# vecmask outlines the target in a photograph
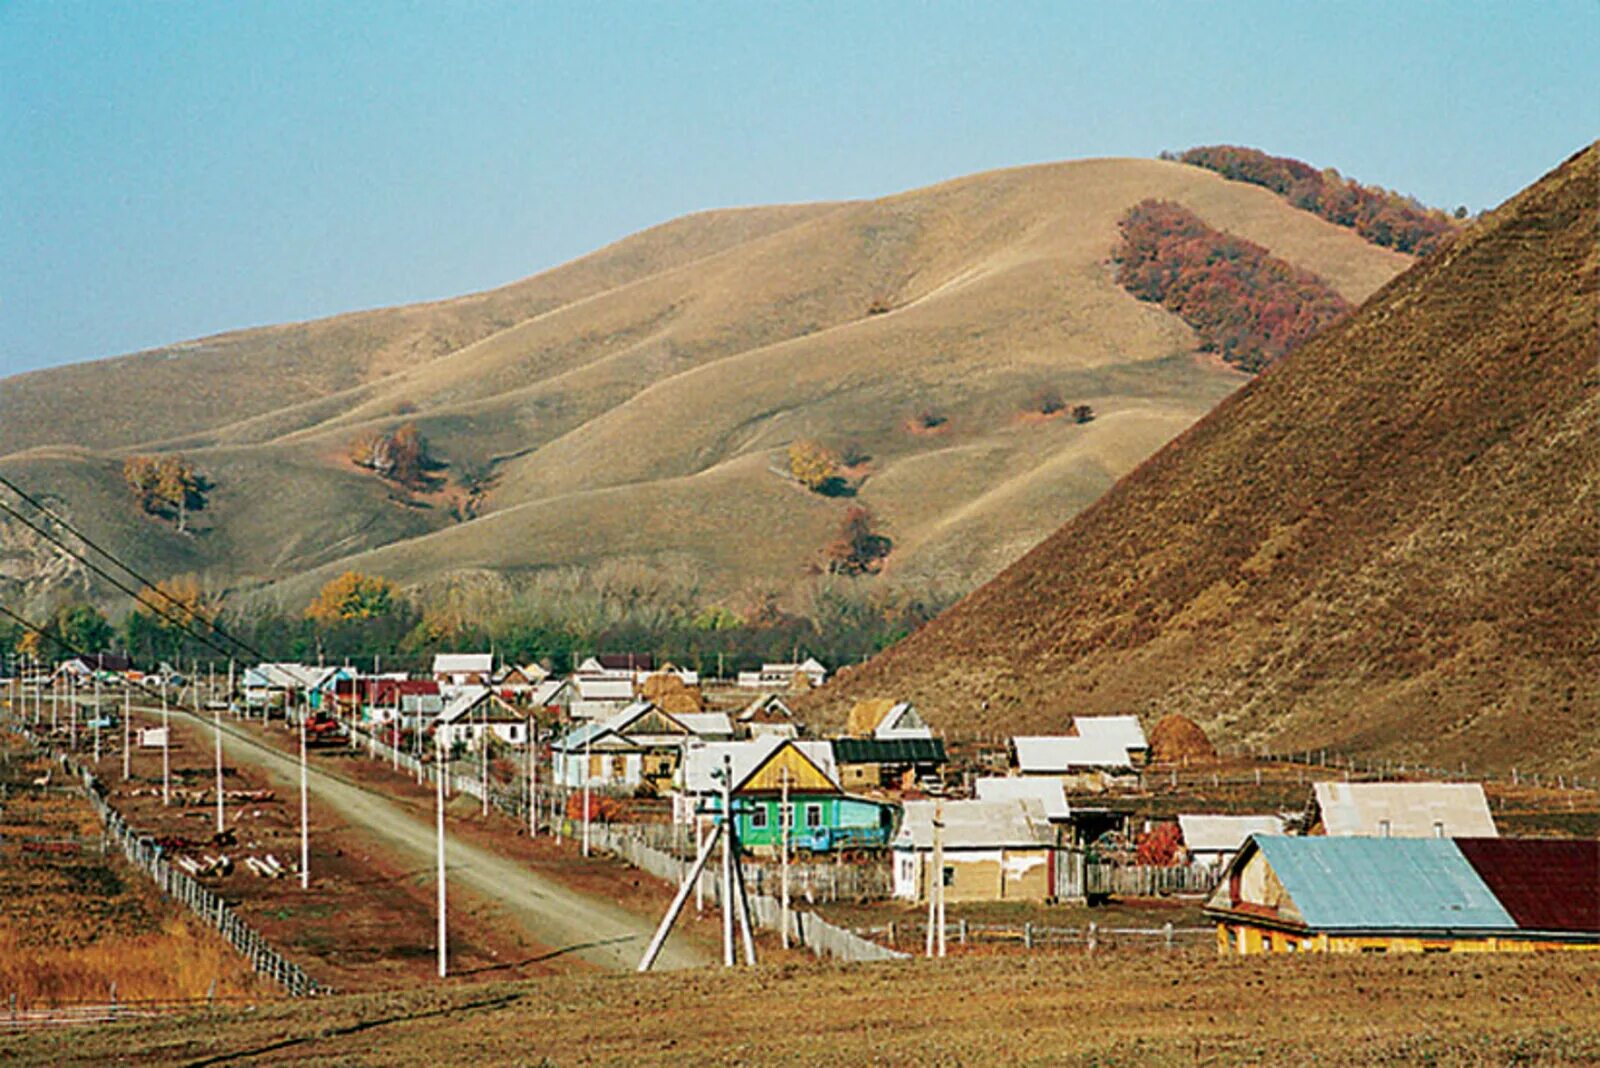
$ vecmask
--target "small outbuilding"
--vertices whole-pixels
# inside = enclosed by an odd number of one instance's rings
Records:
[[[900,829],[893,842],[893,895],[899,900],[926,901],[931,878],[942,878],[946,901],[1046,900],[1053,894],[1057,833],[1038,801],[1029,799],[906,802]],[[935,818],[941,822],[942,873],[933,873]]]

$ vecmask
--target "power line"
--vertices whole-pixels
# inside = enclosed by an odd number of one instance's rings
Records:
[[[8,488],[20,498],[55,523],[64,528],[94,551],[104,557],[144,586],[150,592],[160,596],[182,612],[187,610],[183,604],[121,559],[104,548],[75,527],[67,520],[5,476],[0,474],[0,484]],[[58,541],[54,543],[88,564],[80,555]],[[212,629],[227,636],[221,628],[211,623]],[[228,637],[243,648],[249,649],[241,641]]]
[[[33,531],[76,559],[105,580],[191,637],[228,658],[237,654],[192,628],[187,620],[146,599],[146,594],[136,590],[1,499],[0,508]],[[159,594],[186,614],[195,619],[203,618],[103,549],[93,546],[97,551],[145,584],[147,589]],[[247,643],[231,635],[213,621],[208,619],[204,623],[217,635],[262,662],[271,659]],[[8,486],[51,516],[55,521],[89,544],[88,539],[69,524],[16,490],[16,486],[0,476],[0,483]]]

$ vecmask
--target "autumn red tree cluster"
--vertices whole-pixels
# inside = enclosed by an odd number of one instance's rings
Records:
[[[1456,228],[1446,213],[1426,206],[1411,197],[1344,178],[1335,169],[1320,170],[1293,158],[1272,156],[1255,149],[1227,145],[1195,147],[1173,157],[1181,162],[1205,168],[1232,180],[1243,181],[1273,190],[1301,209],[1310,211],[1336,224],[1351,228],[1373,244],[1425,256]]]
[[[836,538],[825,550],[826,569],[829,573],[849,575],[875,574],[880,571],[893,543],[889,538],[877,532],[875,519],[870,510],[862,506],[854,506],[847,511]]]
[[[351,440],[347,449],[348,456],[355,465],[371,469],[383,477],[408,486],[422,483],[430,460],[426,440],[413,422],[407,422],[392,432],[387,433],[375,430],[364,431]]]
[[[1246,371],[1257,372],[1351,308],[1348,302],[1318,277],[1272,256],[1263,247],[1211,228],[1186,208],[1171,202],[1147,199],[1134,207],[1121,219],[1122,242],[1116,253],[1118,282],[1139,299],[1159,303],[1185,320],[1200,336],[1203,350],[1218,353],[1224,360]]]
[[[189,512],[203,507],[205,502],[205,482],[190,463],[180,456],[141,456],[128,457],[123,464],[123,474],[127,484],[143,509],[150,514],[169,516],[176,520],[177,529],[181,532],[186,529]]]

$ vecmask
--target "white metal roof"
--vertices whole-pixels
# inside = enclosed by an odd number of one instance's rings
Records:
[[[572,677],[578,698],[587,701],[602,700],[631,700],[634,695],[634,683],[631,676],[578,676]]]
[[[733,726],[728,716],[721,712],[703,712],[699,713],[677,713],[672,716],[697,736],[705,738],[731,738],[734,732]]]
[[[1056,773],[1078,768],[1127,768],[1132,766],[1131,750],[1148,748],[1148,743],[1136,716],[1105,716],[1101,717],[1074,717],[1073,726],[1077,735],[1035,736],[1017,736],[1013,740],[1019,768],[1028,773]]]
[[[942,808],[943,848],[950,850],[1047,847],[1054,844],[1056,836],[1038,800],[1013,798],[1002,800],[908,801],[904,803],[904,817],[892,847],[903,850],[932,848],[935,811]]]
[[[975,780],[974,784],[976,799],[982,801],[1030,800],[1038,802],[1047,818],[1053,821],[1070,820],[1071,810],[1065,794],[1064,785],[1060,779],[1008,777],[983,777]]]
[[[465,653],[453,654],[442,653],[434,655],[433,670],[434,675],[445,674],[481,673],[486,675],[493,670],[493,653]]]
[[[1280,835],[1284,833],[1283,821],[1279,816],[1265,815],[1179,814],[1178,820],[1186,848],[1191,852],[1237,852],[1250,834]]]
[[[1386,822],[1388,837],[1498,837],[1482,786],[1477,783],[1367,783],[1321,782],[1314,784],[1314,793],[1327,836],[1384,836]]]

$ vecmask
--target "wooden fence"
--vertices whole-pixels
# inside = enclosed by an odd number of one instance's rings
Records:
[[[1032,924],[983,924],[962,919],[944,924],[947,943],[962,945],[985,942],[1014,944],[1026,949],[1080,945],[1088,952],[1117,947],[1173,950],[1196,945],[1210,946],[1216,937],[1214,927],[1177,927],[1170,923],[1155,928],[1107,927],[1091,922],[1080,928]],[[883,941],[891,947],[908,945],[914,948],[925,946],[928,928],[926,923],[913,920],[852,929],[858,936]]]
[[[292,996],[310,996],[332,992],[311,979],[300,967],[287,960],[217,895],[171,863],[149,837],[137,833],[105,799],[106,790],[87,766],[79,766],[65,753],[55,753],[55,758],[65,772],[77,777],[101,821],[106,841],[155,882],[162,892],[187,906],[196,916],[213,928],[248,960],[255,971],[277,982]],[[17,722],[11,726],[40,749],[46,748],[25,723]]]
[[[0,1008],[0,1033],[110,1023],[175,1015],[194,1015],[225,1009],[229,1004],[238,1005],[241,1000],[221,1001],[212,998],[200,999],[130,1001],[116,1001],[113,990],[113,999],[103,1002],[76,1002],[31,1008],[18,1008],[14,996],[8,1006]]]

